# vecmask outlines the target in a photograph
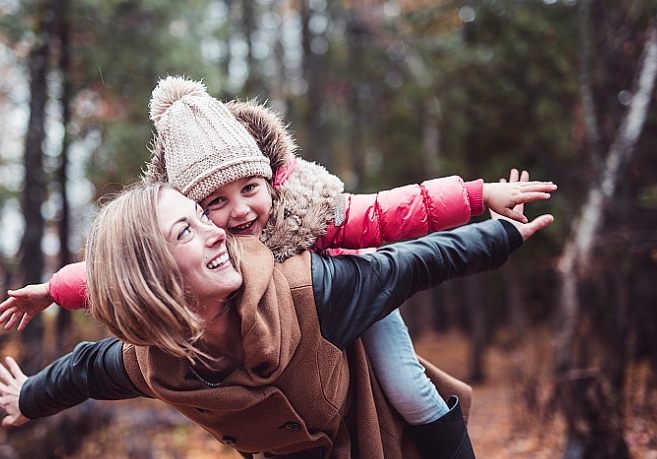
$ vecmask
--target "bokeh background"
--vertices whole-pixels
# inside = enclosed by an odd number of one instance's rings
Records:
[[[470,431],[477,455],[489,458],[657,458],[657,117],[657,3],[652,0],[177,0],[0,0],[0,291],[46,281],[61,265],[82,259],[86,231],[98,198],[138,179],[148,157],[153,128],[147,116],[150,93],[161,76],[180,75],[203,80],[211,93],[222,100],[255,98],[270,105],[290,123],[304,158],[319,162],[343,179],[349,192],[368,193],[451,174],[492,182],[508,176],[511,167],[530,170],[532,178],[557,182],[560,188],[550,201],[526,206],[529,217],[550,211],[557,222],[527,242],[501,270],[447,284],[414,297],[402,310],[420,353],[476,387]],[[213,458],[238,457],[176,413],[153,401],[88,402],[68,412],[0,433],[0,458]],[[16,357],[29,375],[73,348],[76,342],[107,336],[83,311],[71,313],[52,306],[22,332],[2,331],[0,351]]]

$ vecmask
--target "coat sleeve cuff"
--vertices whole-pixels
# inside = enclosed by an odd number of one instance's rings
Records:
[[[88,304],[86,298],[86,264],[83,262],[68,264],[62,268],[53,275],[49,283],[50,294],[53,301],[62,307],[68,310],[75,310],[88,308]]]
[[[485,208],[483,200],[483,186],[484,182],[482,178],[477,180],[465,182],[465,186],[467,190],[471,211],[471,216],[478,216],[484,213]]]
[[[510,249],[510,253],[514,251],[522,245],[523,241],[522,236],[518,230],[513,224],[508,221],[504,219],[499,219],[503,226],[506,231],[508,237]]]

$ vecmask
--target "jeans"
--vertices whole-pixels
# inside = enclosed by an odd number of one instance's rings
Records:
[[[409,424],[415,425],[431,423],[449,412],[447,404],[439,394],[435,386],[426,375],[425,370],[418,360],[408,330],[398,309],[373,325],[362,337],[364,345],[378,380],[389,401]]]

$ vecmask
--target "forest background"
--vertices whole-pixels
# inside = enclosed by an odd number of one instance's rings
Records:
[[[501,270],[450,283],[412,299],[402,310],[420,351],[445,360],[437,363],[475,385],[475,417],[479,395],[497,381],[503,402],[490,412],[473,440],[480,457],[657,458],[657,233],[657,111],[654,86],[657,69],[657,3],[652,0],[399,0],[384,1],[274,0],[0,0],[0,286],[3,290],[44,281],[63,264],[82,259],[85,234],[98,198],[137,180],[146,161],[153,128],[148,119],[148,100],[159,78],[171,74],[201,79],[219,99],[258,98],[282,114],[299,140],[301,157],[321,163],[343,179],[349,192],[369,192],[454,174],[496,182],[513,167],[530,170],[532,178],[557,182],[560,187],[549,202],[527,205],[529,217],[550,211],[557,222],[530,240]],[[58,416],[1,432],[0,458],[36,458],[129,457],[133,458],[236,457],[195,427],[159,404],[91,401]],[[22,332],[4,331],[0,336],[1,353],[16,356],[29,375],[72,348],[79,339],[96,340],[106,335],[88,316],[51,307]],[[488,432],[504,445],[494,450],[482,440]],[[500,430],[502,410],[508,429]]]

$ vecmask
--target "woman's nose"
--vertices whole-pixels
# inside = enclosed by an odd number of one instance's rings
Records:
[[[226,237],[226,231],[219,227],[213,224],[207,226],[207,235],[206,241],[207,245],[211,246],[216,244],[225,241]]]

